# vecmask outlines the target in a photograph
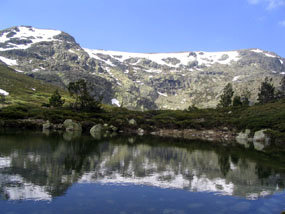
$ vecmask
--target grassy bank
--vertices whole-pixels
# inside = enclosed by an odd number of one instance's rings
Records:
[[[270,133],[275,137],[285,139],[285,100],[274,103],[271,103],[263,105],[257,105],[249,107],[234,107],[219,109],[198,109],[189,111],[177,110],[160,110],[140,112],[136,111],[131,111],[123,108],[109,107],[105,107],[100,113],[75,111],[66,107],[60,108],[46,108],[34,105],[23,104],[19,105],[11,105],[0,110],[0,120],[4,121],[22,119],[39,119],[48,120],[54,123],[61,123],[68,118],[87,124],[106,123],[126,129],[129,128],[141,128],[150,131],[162,128],[169,129],[217,129],[226,127],[231,130],[236,130],[238,131],[248,129],[255,131],[262,129],[270,129],[275,130]],[[131,119],[135,119],[138,124],[135,126],[131,125],[127,122]]]

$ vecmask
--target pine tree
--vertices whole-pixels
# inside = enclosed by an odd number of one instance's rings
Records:
[[[272,83],[272,79],[268,79],[268,77],[266,77],[264,81],[264,82],[261,83],[261,86],[259,90],[258,97],[257,101],[258,100],[260,104],[263,104],[271,102],[275,100],[276,99],[275,92],[275,88]]]
[[[223,95],[222,93],[220,101],[218,105],[220,107],[226,107],[230,106],[232,102],[232,98],[234,93],[233,88],[231,83],[229,83],[224,87],[223,91]]]
[[[101,108],[101,101],[102,99],[95,100],[89,93],[87,88],[87,84],[85,80],[81,79],[76,82],[70,82],[68,86],[68,90],[71,96],[75,98],[76,99],[74,105],[73,103],[73,108],[80,110],[93,111],[99,111]]]
[[[281,84],[280,95],[281,93],[280,97],[281,99],[285,99],[285,76],[283,76],[283,77],[280,84]]]
[[[250,100],[249,100],[251,96],[251,92],[249,91],[247,87],[242,91],[241,97],[241,101],[243,106],[249,106],[250,102]]]
[[[233,106],[242,106],[243,104],[241,100],[241,97],[239,96],[234,96],[233,102]]]
[[[59,93],[58,88],[56,91],[55,90],[53,94],[50,98],[49,101],[49,105],[53,107],[62,107],[62,106],[65,102],[66,101],[62,99],[60,94]]]

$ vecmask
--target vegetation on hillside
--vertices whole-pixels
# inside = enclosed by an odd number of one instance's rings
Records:
[[[9,92],[9,96],[4,97],[5,101],[6,102],[2,102],[2,104],[24,105],[35,105],[39,106],[43,103],[48,103],[51,95],[54,91],[58,90],[61,95],[69,103],[72,99],[68,96],[68,92],[60,88],[43,82],[32,78],[24,74],[15,71],[11,69],[4,65],[0,65],[0,88],[8,92]]]
[[[0,85],[3,90],[9,91],[10,95],[6,97],[4,103],[11,104],[0,108],[0,122],[3,121],[21,119],[38,119],[49,120],[53,123],[61,123],[68,118],[82,122],[87,127],[93,124],[100,123],[107,123],[122,128],[127,129],[142,128],[150,131],[161,128],[180,129],[216,129],[223,128],[239,130],[250,129],[254,131],[267,128],[273,130],[271,134],[275,137],[281,139],[285,139],[285,103],[283,87],[279,90],[274,89],[275,99],[248,107],[248,95],[240,97],[236,96],[232,99],[234,93],[229,84],[224,91],[225,99],[221,101],[223,107],[215,109],[199,109],[193,106],[186,110],[156,110],[140,112],[118,107],[113,107],[101,104],[100,100],[96,100],[90,96],[87,90],[86,82],[81,80],[70,84],[68,88],[71,96],[66,91],[31,78],[23,74],[18,73],[4,66],[0,66]],[[136,127],[132,126],[127,122],[131,119],[135,119],[137,123]],[[264,98],[267,96],[262,88],[264,84],[262,82],[260,92]],[[40,106],[44,103],[49,103],[52,108]]]

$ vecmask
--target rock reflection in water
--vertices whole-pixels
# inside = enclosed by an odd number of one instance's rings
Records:
[[[73,183],[111,183],[148,185],[163,188],[170,188],[183,189],[188,191],[213,192],[224,195],[231,195],[243,197],[249,199],[256,199],[284,189],[285,172],[269,159],[260,154],[256,160],[255,155],[244,151],[234,151],[230,152],[225,149],[212,147],[208,145],[201,146],[195,142],[186,144],[174,144],[170,141],[154,138],[143,137],[130,142],[130,138],[118,138],[102,141],[95,141],[92,137],[82,136],[74,139],[58,134],[52,134],[48,136],[41,134],[0,134],[0,194],[3,199],[14,200],[24,199],[29,200],[51,200],[53,197],[63,195]]]

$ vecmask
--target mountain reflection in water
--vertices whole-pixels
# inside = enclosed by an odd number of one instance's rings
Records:
[[[101,141],[97,141],[88,136],[81,136],[67,142],[60,134],[55,133],[49,136],[38,133],[0,133],[0,194],[3,200],[52,200],[54,197],[64,195],[68,188],[75,183],[126,184],[145,185],[163,188],[172,188],[198,192],[213,192],[217,194],[236,196],[253,200],[284,190],[285,170],[279,160],[274,160],[263,154],[239,149],[216,147],[204,143],[194,142],[183,143],[172,140],[150,137],[128,138],[117,138]]]

